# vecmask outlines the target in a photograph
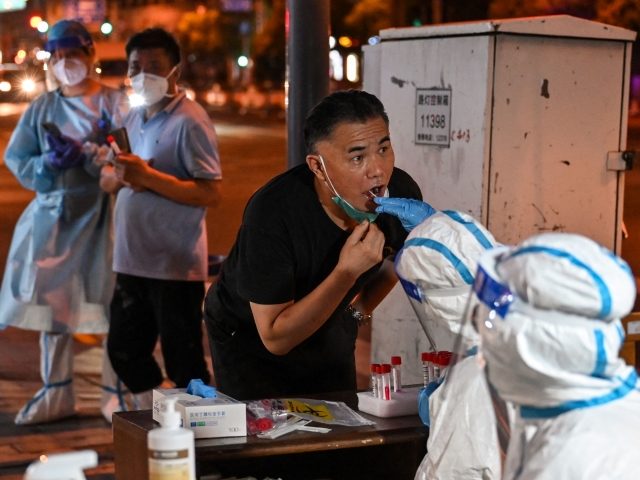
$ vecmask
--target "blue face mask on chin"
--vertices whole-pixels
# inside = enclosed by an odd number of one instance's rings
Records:
[[[378,215],[378,212],[371,212],[358,210],[340,196],[336,195],[331,197],[332,201],[336,204],[352,219],[361,224],[364,220],[368,220],[371,223],[375,221]]]
[[[330,198],[337,205],[352,219],[361,224],[365,219],[371,223],[373,223],[379,214],[376,212],[363,211],[355,208],[350,203],[340,196],[334,187],[328,175],[323,158],[319,155],[320,162],[329,186],[335,195]]]

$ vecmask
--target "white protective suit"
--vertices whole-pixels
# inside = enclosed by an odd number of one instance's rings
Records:
[[[461,332],[461,326],[479,256],[488,249],[495,247],[496,241],[484,227],[467,214],[455,211],[443,211],[432,215],[412,230],[396,258],[396,271],[434,350],[453,351],[458,336],[463,333],[465,351],[479,344],[477,334],[473,331]],[[499,479],[501,470],[495,414],[485,379],[474,356],[470,355],[458,362],[440,387],[429,398],[430,431],[427,446],[427,453],[416,473],[415,480],[438,479]]]
[[[635,296],[635,282],[627,263],[589,239],[575,234],[548,233],[532,237],[516,247],[491,250],[481,257],[474,287],[476,305],[474,321],[481,335],[480,353],[486,362],[489,380],[503,399],[516,405],[518,413],[512,431],[504,473],[504,479],[640,479],[640,469],[637,464],[637,447],[640,443],[640,394],[635,370],[617,356],[625,335],[619,319],[631,311]]]
[[[112,206],[110,197],[99,188],[100,165],[94,160],[108,147],[99,148],[109,130],[120,125],[124,98],[120,92],[103,86],[97,94],[87,96],[65,97],[58,90],[46,93],[35,99],[22,116],[12,135],[5,153],[5,164],[25,188],[35,191],[35,197],[22,214],[15,227],[0,291],[0,329],[9,326],[41,331],[41,374],[44,386],[23,408],[16,418],[16,423],[37,423],[74,414],[72,374],[72,333],[106,333],[108,329],[108,311],[115,280],[112,270]],[[46,121],[57,125],[63,134],[82,142],[86,157],[84,165],[64,170],[57,170],[48,166],[45,160],[50,150],[43,125]],[[103,408],[109,401],[118,403],[123,391],[108,362],[103,379]]]

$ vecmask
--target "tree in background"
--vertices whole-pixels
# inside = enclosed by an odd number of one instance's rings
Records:
[[[401,3],[393,0],[361,0],[354,4],[351,10],[344,20],[344,24],[351,29],[352,35],[358,38],[365,39],[376,34],[383,29],[398,26],[395,17],[395,8],[402,8]]]
[[[358,29],[351,33],[363,38],[378,34],[381,29],[395,27],[427,25],[437,23],[485,19],[487,16],[489,0],[476,0],[472,2],[464,0],[356,0],[350,2],[352,6],[344,21],[345,25],[352,29]]]
[[[197,93],[208,89],[215,83],[226,84],[229,80],[230,72],[228,66],[237,59],[239,55],[250,55],[248,45],[253,27],[251,21],[253,14],[249,12],[224,12],[217,8],[200,5],[193,11],[188,11],[183,14],[176,28],[176,35],[186,53],[186,69],[184,78]]]
[[[448,22],[558,14],[568,14],[636,30],[640,29],[640,0],[476,0],[472,2],[465,0],[333,0],[331,4],[331,33],[335,36],[347,35],[355,39],[355,45],[366,42],[368,38],[386,28],[434,24],[436,20]],[[286,64],[286,43],[284,23],[286,0],[263,0],[267,19],[261,32],[257,32],[253,39],[254,78],[259,83],[269,82],[274,86],[281,86],[284,79]]]
[[[218,9],[200,7],[193,11],[185,12],[178,23],[175,33],[186,55],[186,67],[182,77],[196,92],[204,91],[211,87],[213,83],[221,81],[226,77],[225,58],[227,47],[223,42],[221,14]]]
[[[602,22],[614,25],[622,26],[633,30],[640,31],[640,2],[637,0],[608,0],[610,1],[598,0],[598,14],[597,19]]]
[[[490,3],[489,14],[491,18],[505,18],[560,14],[566,14],[593,20],[634,30],[640,30],[640,2],[635,0],[506,0],[492,0]]]
[[[256,33],[253,39],[253,56],[254,66],[253,77],[256,83],[269,87],[281,87],[284,81],[286,65],[285,11],[286,7],[285,0],[273,0],[269,2],[264,2],[266,21],[262,30]]]

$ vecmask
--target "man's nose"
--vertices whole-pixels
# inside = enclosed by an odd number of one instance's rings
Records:
[[[377,178],[383,176],[384,172],[383,166],[385,159],[380,155],[374,155],[368,163],[367,168],[367,176],[370,178]]]

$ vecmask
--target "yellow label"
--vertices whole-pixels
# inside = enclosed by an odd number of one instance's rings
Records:
[[[191,480],[190,473],[190,465],[187,450],[167,451],[150,450],[148,459],[149,473],[149,480]]]
[[[314,405],[296,400],[292,399],[285,399],[287,411],[294,413],[301,413],[310,415],[327,420],[333,420],[333,417],[326,405],[318,404],[320,405]]]

